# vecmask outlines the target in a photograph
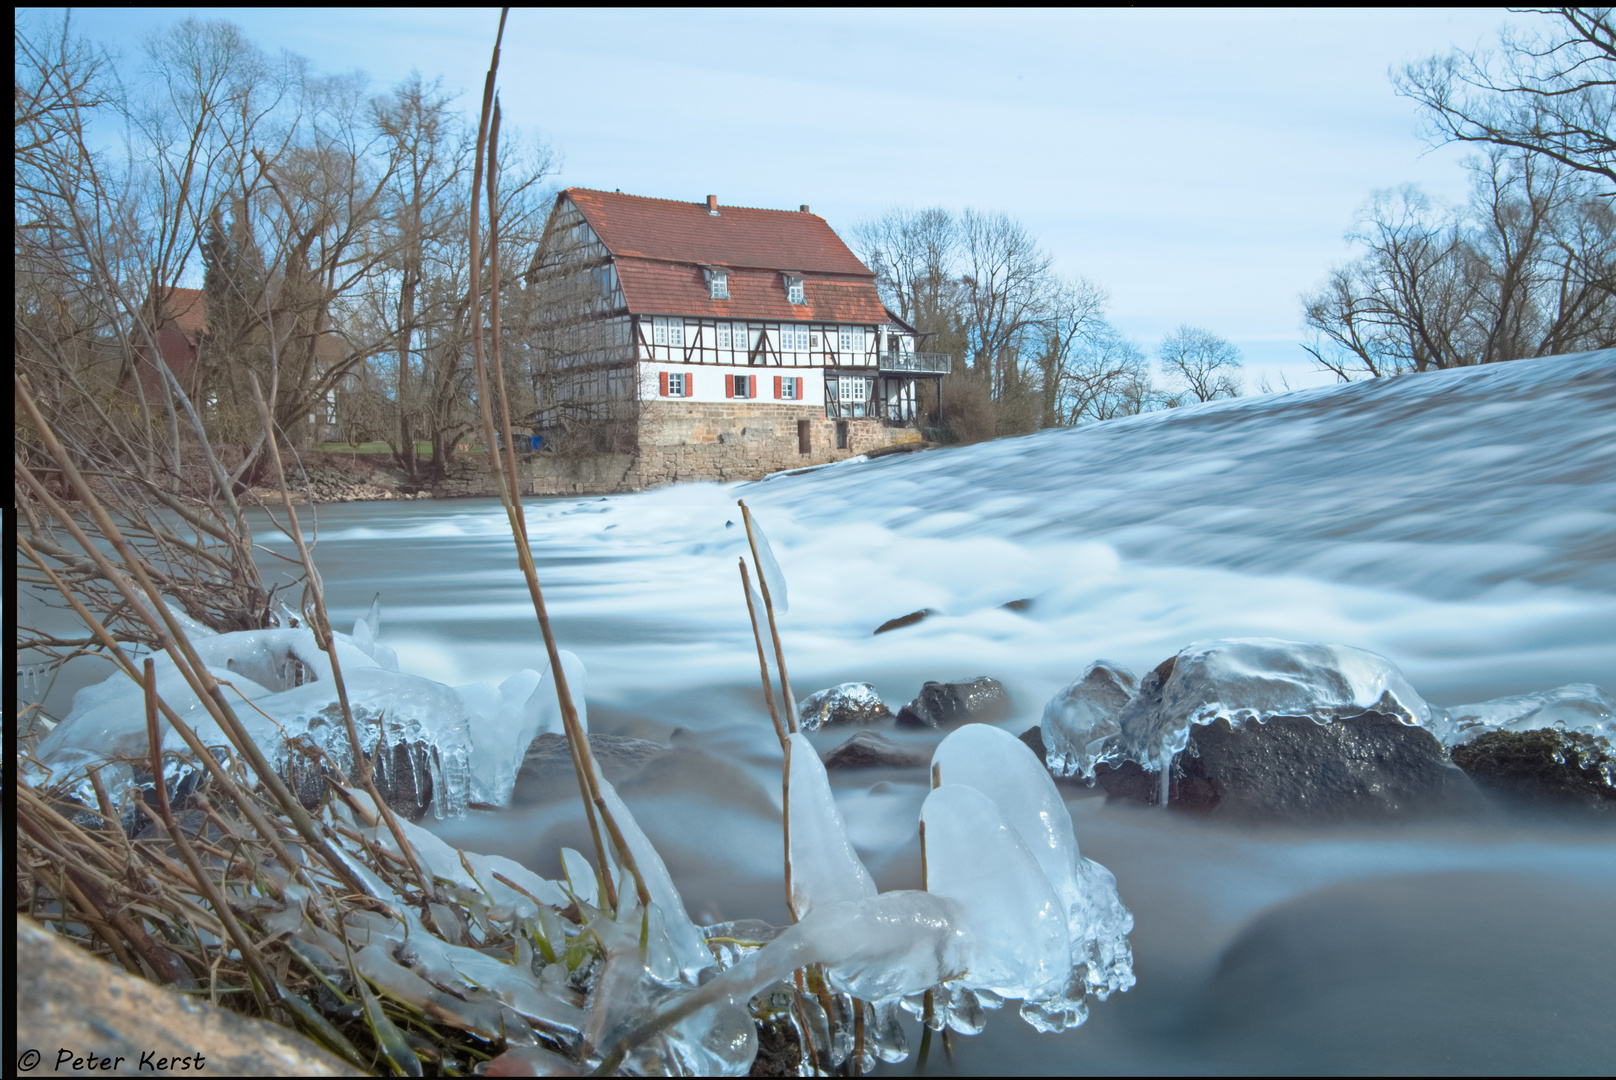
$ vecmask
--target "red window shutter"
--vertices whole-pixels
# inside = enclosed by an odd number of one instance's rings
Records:
[[[684,396],[689,397],[693,397],[693,381],[694,375],[693,371],[686,371],[684,381],[685,392]]]
[[[660,392],[661,396],[665,397],[669,395],[669,377],[667,372],[662,372],[659,377],[660,379]]]
[[[774,377],[774,398],[781,399],[783,395],[782,382],[783,384],[783,377],[778,375]]]
[[[735,376],[732,374],[726,374],[725,378],[726,382],[726,397],[731,398],[735,397]]]

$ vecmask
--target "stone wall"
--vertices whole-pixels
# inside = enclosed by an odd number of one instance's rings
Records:
[[[895,445],[921,441],[917,429],[889,427],[874,419],[827,420],[823,406],[743,403],[645,402],[640,405],[639,454],[559,457],[542,452],[518,457],[519,480],[524,495],[600,494],[639,490],[677,482],[754,480],[776,471],[832,462]],[[467,453],[453,463],[445,480],[430,489],[434,497],[493,496],[497,494],[483,453]],[[810,453],[800,452],[798,423],[806,419],[809,426]],[[847,424],[847,448],[837,448],[838,422]]]
[[[730,481],[756,479],[773,472],[836,461],[896,444],[920,441],[918,430],[889,427],[874,419],[846,419],[848,447],[837,448],[837,421],[826,418],[823,406],[806,404],[702,403],[648,401],[641,404],[639,438],[641,455],[629,482],[637,489],[690,480]],[[810,453],[800,452],[799,421],[808,421]]]

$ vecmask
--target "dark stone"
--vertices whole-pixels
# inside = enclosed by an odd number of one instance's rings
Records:
[[[1484,734],[1469,743],[1452,748],[1451,759],[1483,789],[1537,806],[1578,807],[1596,812],[1616,813],[1616,789],[1610,778],[1616,764],[1606,743],[1586,734],[1555,729],[1520,732],[1497,731]]]
[[[437,763],[437,749],[422,741],[388,744],[384,738],[379,740],[372,753],[372,780],[378,792],[394,813],[412,821],[419,820],[430,806],[434,790],[431,767]]]
[[[951,727],[968,722],[993,722],[1007,718],[1011,710],[1010,698],[1001,683],[984,675],[969,682],[943,683],[932,681],[926,682],[917,697],[898,713],[897,722],[898,727],[921,728],[935,728]]]
[[[879,634],[916,624],[935,613],[932,609],[926,608],[886,621],[874,630],[873,634]]]
[[[1005,609],[1018,612],[1022,612],[1029,609],[1032,602],[1032,598],[1024,598],[1007,602],[1001,606]]]
[[[1047,749],[1042,736],[1041,725],[1036,725],[1019,735],[1019,739],[1032,749],[1041,762],[1047,761]]]
[[[910,751],[874,732],[864,731],[858,733],[835,748],[823,759],[826,769],[848,769],[878,767],[903,768],[923,767],[927,762],[926,758]]]
[[[1275,717],[1264,724],[1248,723],[1236,731],[1226,720],[1192,726],[1187,747],[1175,757],[1170,773],[1168,808],[1226,819],[1290,822],[1396,817],[1410,813],[1475,809],[1479,803],[1474,787],[1460,771],[1452,767],[1439,742],[1426,730],[1378,713],[1368,713],[1322,725],[1306,717]],[[1109,798],[1156,804],[1160,796],[1160,774],[1147,772],[1134,762],[1099,766],[1096,779]]]
[[[842,724],[868,724],[889,718],[893,714],[870,683],[845,683],[837,686],[818,691],[798,703],[799,722],[803,730],[815,730],[823,727]]]
[[[803,1053],[796,1027],[785,1014],[780,1014],[766,1021],[757,1020],[757,1052],[748,1076],[756,1077],[793,1077],[801,1075]]]
[[[1183,1006],[1199,1072],[1240,1072],[1250,1075],[1307,1075],[1326,1071],[1342,1075],[1583,1075],[1611,1073],[1610,1026],[1616,934],[1609,893],[1593,872],[1576,876],[1476,871],[1421,873],[1411,865],[1408,873],[1350,881],[1278,904],[1255,916],[1234,938],[1200,992]]]
[[[547,732],[538,736],[530,746],[518,772],[511,800],[513,804],[543,801],[559,793],[576,797],[578,793],[576,775],[566,737],[562,734]],[[606,779],[614,784],[638,771],[650,761],[667,753],[667,748],[657,743],[630,737],[591,733],[587,736],[592,755]]]

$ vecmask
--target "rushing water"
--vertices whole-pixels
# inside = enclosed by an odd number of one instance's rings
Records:
[[[1351,644],[1389,656],[1432,704],[1450,705],[1581,681],[1616,689],[1616,352],[1254,399],[742,485],[691,484],[633,496],[529,502],[530,536],[558,638],[588,664],[590,729],[651,739],[674,749],[618,788],[665,859],[698,922],[750,917],[783,923],[778,745],[766,718],[735,560],[745,546],[735,498],[745,498],[768,528],[792,592],[782,629],[796,696],[846,680],[872,681],[894,710],[927,680],[989,674],[1006,683],[1016,707],[1011,732],[1035,725],[1045,700],[1099,656],[1145,671],[1195,639],[1256,635]],[[1111,868],[1134,915],[1137,987],[1094,1007],[1084,1027],[1040,1037],[1008,1011],[990,1017],[985,1034],[933,1046],[926,1072],[1608,1072],[1611,1015],[1616,1015],[1616,839],[1610,826],[1500,812],[1475,820],[1325,829],[1243,828],[1114,805],[1075,785],[1065,789],[1084,854]],[[502,511],[490,500],[321,506],[316,552],[337,623],[357,618],[382,594],[381,640],[398,651],[402,670],[451,682],[498,681],[521,667],[542,667],[542,648]],[[882,890],[919,884],[916,814],[927,787],[918,770],[831,774],[851,836]],[[432,825],[455,845],[511,856],[553,877],[561,844],[586,847],[574,790],[544,801]],[[924,608],[933,613],[917,625],[874,637],[882,621]],[[823,750],[849,733],[816,733]]]

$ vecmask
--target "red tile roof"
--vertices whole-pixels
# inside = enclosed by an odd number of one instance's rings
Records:
[[[682,314],[708,317],[880,323],[886,320],[872,274],[821,217],[808,213],[720,205],[717,217],[705,205],[570,187],[558,197],[570,199],[614,258],[627,307],[634,313]],[[728,269],[730,300],[711,300],[701,265]],[[803,275],[806,304],[794,305],[787,301],[782,271]]]
[[[732,270],[728,277],[729,300],[711,300],[703,274],[696,264],[618,257],[615,265],[628,309],[634,313],[679,314],[715,318],[881,323],[886,317],[872,279],[847,277],[829,278],[809,274],[804,278],[805,305],[790,304],[779,270]]]
[[[164,305],[168,319],[182,330],[194,344],[207,332],[205,296],[202,290],[175,287],[168,292]]]

